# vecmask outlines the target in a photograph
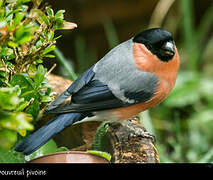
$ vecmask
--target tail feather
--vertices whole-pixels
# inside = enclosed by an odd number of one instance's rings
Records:
[[[86,117],[84,114],[80,113],[65,113],[67,114],[62,114],[57,116],[50,121],[32,134],[30,135],[16,146],[14,151],[23,152],[23,154],[28,155],[34,152],[35,151],[49,140],[55,135],[61,131],[68,126],[72,125],[72,124],[85,118]]]

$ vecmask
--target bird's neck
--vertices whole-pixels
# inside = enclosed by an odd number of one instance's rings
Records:
[[[145,45],[138,43],[134,43],[133,48],[133,54],[135,63],[138,69],[142,70],[143,71],[150,72],[156,75],[160,80],[160,81],[164,81],[168,83],[168,88],[171,89],[172,89],[175,84],[176,81],[179,64],[179,56],[176,48],[176,53],[172,60],[171,60],[167,62],[162,61],[155,55],[150,52],[145,46]]]

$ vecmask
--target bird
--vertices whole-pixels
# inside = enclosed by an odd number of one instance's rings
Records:
[[[151,28],[143,31],[118,45],[109,51],[105,56],[83,73],[57,98],[47,107],[45,113],[56,114],[56,116],[39,129],[28,136],[15,146],[15,151],[21,152],[26,155],[31,154],[53,137],[67,127],[75,124],[90,121],[100,121],[121,122],[134,116],[161,103],[169,94],[175,85],[179,66],[179,58],[178,51],[171,33],[161,28]],[[63,102],[71,96],[71,100],[64,104]]]

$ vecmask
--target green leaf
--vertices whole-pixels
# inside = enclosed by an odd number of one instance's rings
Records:
[[[1,109],[10,110],[14,110],[19,104],[19,103],[23,101],[24,100],[18,97],[18,96],[20,92],[20,91],[19,87],[15,86],[17,87],[7,88],[9,87],[1,88],[0,89],[0,105]]]
[[[10,60],[16,57],[15,56],[15,55],[12,49],[7,47],[4,47],[0,49],[0,57],[1,57],[6,60]]]
[[[51,87],[47,87],[46,93],[45,94],[49,96],[50,96],[51,92],[51,91],[52,86],[50,84]]]
[[[55,58],[55,55],[50,54],[46,54],[45,56],[44,54],[44,57],[53,58]]]
[[[65,22],[64,19],[64,14],[65,10],[59,10],[55,15],[55,23],[54,28],[55,30],[60,29],[62,29],[64,25],[62,24]]]
[[[21,22],[25,15],[25,13],[21,12],[17,12],[19,13],[16,13],[15,17],[13,21],[14,21],[14,26],[16,26]]]
[[[40,109],[40,104],[38,100],[38,93],[37,96],[34,96],[35,98],[31,105],[26,109],[26,113],[31,114],[32,115],[34,119],[36,119],[39,113]]]
[[[12,86],[19,85],[19,86],[21,89],[21,97],[24,97],[25,99],[25,100],[29,101],[32,97],[35,98],[34,95],[35,97],[35,92],[34,90],[36,87],[35,83],[32,80],[27,74],[15,74],[12,78],[10,82],[10,83]]]
[[[58,30],[63,28],[63,26],[64,20],[60,19],[57,19],[55,25],[54,26],[54,30]]]
[[[54,35],[54,31],[50,31],[47,36],[48,41],[53,41]]]
[[[37,60],[36,61],[37,64],[43,63],[43,60],[39,59]]]
[[[58,152],[62,150],[67,151],[67,149],[63,148],[64,149],[60,148],[57,148],[57,146],[55,142],[52,139],[50,140],[45,144],[37,150],[31,154],[27,156],[25,156],[25,159],[28,161],[36,158],[42,156],[52,153]]]
[[[37,72],[34,79],[36,87],[39,87],[44,79],[45,77],[46,72],[47,72],[46,68],[42,67],[44,66],[40,64],[38,67]]]
[[[58,36],[53,39],[56,40],[60,38],[61,37],[63,36],[61,35]]]
[[[16,42],[10,41],[8,43],[9,46],[15,48],[13,47],[18,47],[18,44]]]
[[[102,148],[106,146],[105,144],[104,137],[109,127],[106,122],[102,122],[104,123],[101,123],[99,127],[97,128],[95,137],[92,144],[92,149],[99,151],[101,151],[104,149]]]
[[[31,15],[30,13],[31,17],[32,17],[36,18],[39,23],[42,24],[43,22],[48,26],[49,26],[49,22],[48,18],[45,14],[45,13],[38,9],[32,9],[31,11]]]
[[[17,139],[17,133],[14,131],[6,129],[2,129],[4,130],[0,130],[0,148],[9,150],[9,148],[10,150],[16,141]],[[0,162],[2,161],[0,156]]]
[[[25,43],[30,42],[30,41],[33,37],[33,36],[29,34],[31,33],[26,33],[26,31],[20,39],[18,39],[18,43],[20,44],[24,44]]]
[[[41,98],[41,102],[47,103],[45,102],[51,102],[53,99],[49,96],[42,96]]]
[[[42,51],[42,55],[43,53],[44,55],[54,50],[56,46],[54,45],[48,47]]]
[[[108,153],[100,151],[88,150],[87,151],[87,152],[93,155],[96,155],[104,158],[109,161],[111,160],[111,155]]]
[[[56,152],[65,152],[70,150],[66,147],[60,147],[58,148],[57,148]]]
[[[1,70],[0,71],[0,77],[5,77],[5,73],[6,75],[5,71]]]
[[[41,89],[45,89],[45,88],[49,89],[53,88],[51,84],[47,83],[42,83]]]
[[[31,114],[36,119],[40,109],[39,101],[38,101],[40,94],[39,96],[38,90],[35,89],[38,88],[35,84],[30,77],[24,74],[17,74],[15,75],[14,75],[10,82],[11,85],[15,85],[18,84],[20,86],[21,90],[21,97],[23,97],[28,102],[33,98],[34,100],[30,106],[26,109],[26,113]],[[37,78],[39,78],[38,76]]]
[[[57,13],[55,15],[55,20],[60,20],[58,19],[63,20],[64,18],[64,14],[65,10],[61,10],[57,11]]]
[[[4,0],[0,0],[0,9],[4,3]]]
[[[13,150],[8,150],[10,151],[3,149],[0,148],[0,163],[23,163],[25,162],[24,157],[25,156],[21,153],[17,152]]]
[[[6,15],[7,19],[7,20],[13,20],[12,19],[12,17],[11,14],[12,15],[22,10],[23,9],[16,9],[11,11]],[[11,17],[10,17],[8,16],[11,16]],[[9,17],[10,18],[9,19],[8,18]]]
[[[39,89],[44,85],[42,83],[45,79],[46,69],[41,65],[39,65],[37,69],[36,75],[34,77],[34,81],[26,74],[15,74],[12,78],[10,82],[10,83],[12,86],[19,85],[19,86],[21,89],[21,97],[22,97],[28,102],[33,98],[34,100],[28,108],[27,106],[26,112],[30,114],[35,118],[37,118],[38,115],[40,110],[39,96],[40,97],[39,93]]]
[[[37,49],[41,47],[43,44],[42,40],[41,39],[36,42],[36,47]]]
[[[17,43],[22,44],[29,42],[33,37],[33,34],[32,34],[34,30],[32,27],[29,27],[21,25],[17,30],[15,33],[15,38]]]
[[[37,70],[37,69],[36,65],[32,64],[30,64],[28,70],[28,74],[30,78],[34,78],[36,74]]]
[[[25,3],[32,1],[30,0],[17,0],[16,3],[17,7],[18,6]]]
[[[54,15],[54,13],[53,9],[52,9],[48,7],[47,6],[46,11],[49,17],[50,15],[51,19]]]
[[[6,66],[9,68],[14,68],[14,65],[10,62],[5,62]],[[8,60],[9,60],[9,59],[8,58]]]
[[[32,124],[28,123],[32,120],[32,117],[28,114],[26,114],[22,112],[4,113],[2,111],[0,119],[0,127],[7,128],[5,129],[13,130],[19,132],[20,135],[25,136],[26,134],[26,130],[32,130],[34,129]]]
[[[29,102],[27,101],[23,101],[23,103],[22,101],[16,109],[17,112],[20,112],[24,110],[29,104]]]

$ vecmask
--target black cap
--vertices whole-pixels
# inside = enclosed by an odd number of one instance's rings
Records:
[[[159,28],[153,28],[144,31],[138,34],[133,38],[133,42],[135,42],[143,44],[154,54],[161,60],[167,62],[172,59],[175,53],[175,48],[174,41],[171,35],[172,34],[167,31]]]

